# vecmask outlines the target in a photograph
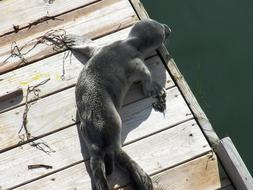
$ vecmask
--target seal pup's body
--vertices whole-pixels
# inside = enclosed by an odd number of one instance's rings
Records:
[[[89,151],[90,159],[91,176],[96,190],[110,190],[105,176],[112,172],[114,167],[114,162],[118,164],[120,167],[129,172],[130,176],[135,182],[137,189],[142,190],[149,190],[153,189],[152,182],[149,176],[141,169],[139,165],[128,156],[121,148],[121,129],[122,123],[119,111],[122,106],[124,98],[130,86],[137,81],[141,81],[143,88],[144,95],[159,95],[163,88],[153,82],[149,71],[144,62],[144,58],[150,53],[156,50],[163,43],[170,32],[168,27],[152,20],[145,20],[137,23],[132,29],[127,39],[122,41],[115,42],[96,51],[91,47],[87,52],[87,46],[80,44],[80,37],[74,36],[67,37],[71,40],[69,47],[91,57],[84,67],[80,74],[76,87],[76,100],[78,112],[80,119],[80,130],[83,136]]]

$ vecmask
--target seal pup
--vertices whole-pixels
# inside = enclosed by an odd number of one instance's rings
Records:
[[[89,59],[82,69],[77,82],[75,91],[77,108],[80,120],[80,130],[89,152],[90,158],[90,165],[92,182],[96,185],[92,188],[98,190],[109,190],[109,186],[107,181],[106,176],[112,173],[115,163],[124,170],[128,172],[135,185],[138,190],[153,190],[152,180],[147,173],[133,160],[129,156],[122,148],[121,139],[121,131],[122,121],[119,112],[121,108],[126,94],[130,86],[137,81],[141,82],[144,95],[160,97],[164,92],[163,88],[157,83],[152,80],[150,72],[144,62],[144,58],[161,46],[169,35],[171,31],[167,25],[158,22],[150,19],[146,19],[138,22],[133,26],[128,36],[125,40],[117,41],[103,47],[97,47],[89,38],[73,35],[68,35],[66,39],[68,47]]]

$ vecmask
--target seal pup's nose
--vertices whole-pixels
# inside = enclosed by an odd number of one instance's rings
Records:
[[[164,23],[165,33],[166,38],[170,35],[171,31],[171,29],[165,24]]]

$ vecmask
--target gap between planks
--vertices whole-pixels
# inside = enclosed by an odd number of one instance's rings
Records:
[[[34,62],[42,59],[48,57],[57,53],[53,48],[41,43],[39,44],[31,51],[29,51],[36,43],[36,40],[31,42],[32,39],[36,39],[44,35],[47,31],[51,30],[64,29],[67,34],[72,33],[78,35],[85,35],[93,39],[104,36],[130,26],[138,20],[136,15],[131,7],[129,2],[124,0],[105,0],[107,1],[102,1],[72,12],[63,15],[58,19],[64,20],[64,24],[62,21],[51,21],[45,22],[29,30],[22,30],[17,34],[15,33],[1,38],[0,59],[0,74],[17,68],[22,66],[26,64],[30,64]],[[30,52],[25,56],[26,63],[24,63],[17,57],[12,57],[5,62],[3,61],[10,56],[10,50],[11,44],[15,41],[20,48],[27,43],[26,47],[22,51],[23,53],[28,51]]]
[[[157,133],[153,133],[148,137],[124,147],[124,150],[129,153],[131,157],[135,160],[150,174],[159,172],[176,164],[195,157],[198,155],[203,155],[211,150],[197,125],[194,120],[192,120]],[[53,170],[55,170],[79,161],[88,159],[87,152],[83,150],[83,156],[81,153],[81,149],[76,128],[72,127],[55,134],[44,138],[47,142],[51,141],[50,143],[56,151],[49,156],[27,145],[23,146],[23,149],[15,149],[6,152],[1,155],[1,158],[7,158],[7,160],[2,160],[1,163],[4,163],[1,168],[5,173],[5,177],[12,176],[16,176],[11,183],[3,178],[1,183],[5,189],[6,188],[32,179],[48,173],[45,169],[33,170],[27,171],[27,164],[41,163],[45,163],[53,166]],[[112,181],[119,181],[124,179],[115,174],[116,179]],[[11,163],[8,162],[8,158],[12,159]],[[7,166],[11,164],[12,167]],[[147,150],[147,144],[149,147]]]

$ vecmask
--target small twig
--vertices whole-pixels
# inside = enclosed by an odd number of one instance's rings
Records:
[[[28,165],[28,169],[34,169],[41,168],[52,169],[53,167],[49,165],[41,164],[34,164],[32,165]]]

